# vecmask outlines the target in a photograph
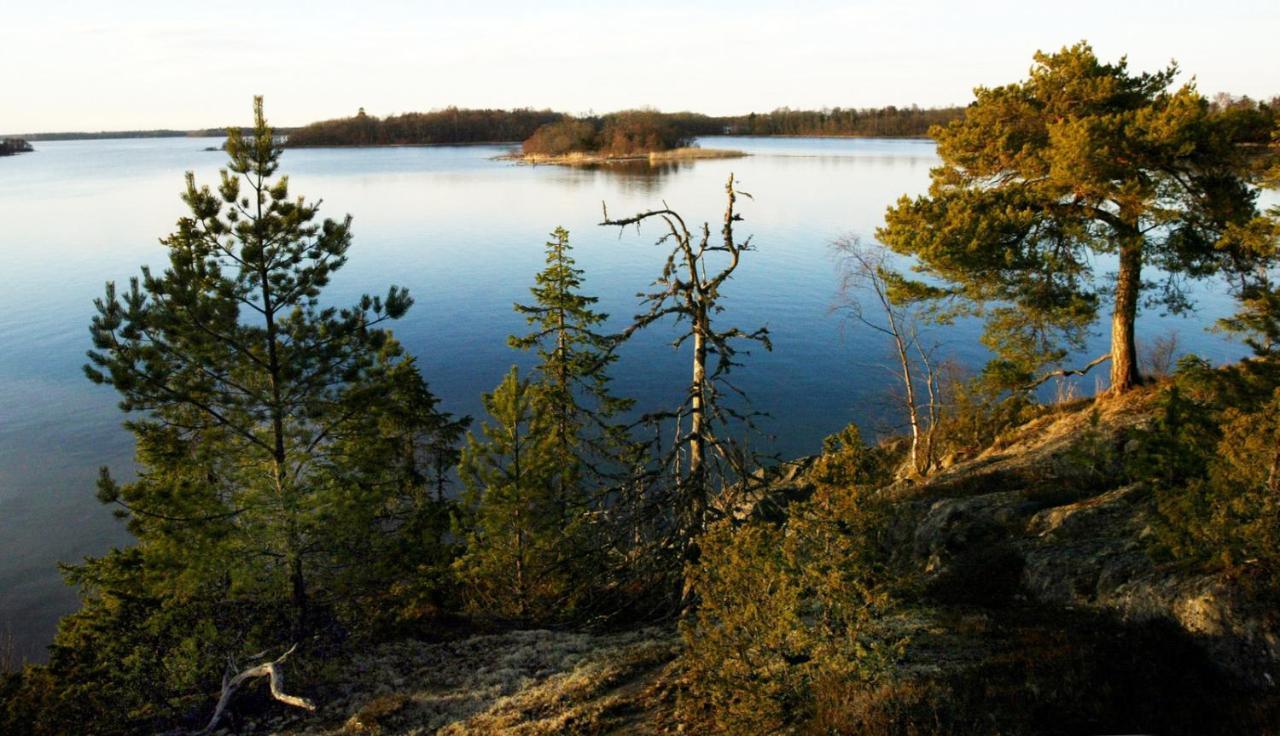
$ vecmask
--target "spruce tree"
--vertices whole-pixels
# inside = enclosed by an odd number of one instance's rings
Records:
[[[597,330],[609,317],[593,309],[599,298],[580,294],[583,272],[574,265],[568,231],[557,227],[546,245],[546,268],[535,276],[535,286],[530,289],[536,303],[514,306],[535,329],[523,337],[510,337],[509,344],[516,349],[535,349],[540,362],[535,368],[548,412],[558,470],[555,479],[557,497],[567,519],[587,508],[584,483],[594,479],[596,487],[607,485],[623,466],[628,448],[626,428],[616,421],[617,416],[631,407],[634,401],[612,395],[607,369],[617,360],[612,351],[613,338]]]
[[[465,488],[459,526],[466,541],[466,550],[455,566],[472,609],[490,615],[527,620],[555,619],[571,609],[583,582],[573,572],[578,546],[571,542],[585,521],[581,518],[566,520],[555,487],[561,474],[552,413],[543,387],[512,368],[497,388],[482,399],[491,421],[481,423],[481,439],[470,433],[458,468]]]

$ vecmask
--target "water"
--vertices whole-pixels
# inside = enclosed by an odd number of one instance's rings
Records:
[[[724,320],[744,328],[770,327],[775,352],[754,351],[734,376],[759,410],[769,412],[762,447],[786,457],[815,452],[823,438],[853,420],[880,428],[893,410],[885,395],[890,376],[879,364],[889,358],[881,336],[845,325],[830,312],[836,288],[829,243],[851,232],[870,240],[886,206],[903,193],[922,193],[937,156],[927,140],[741,139],[710,140],[709,145],[750,151],[749,159],[700,161],[652,171],[614,171],[518,166],[493,159],[504,147],[464,147],[292,150],[282,159],[295,193],[323,199],[323,215],[355,215],[352,257],[325,293],[325,301],[344,305],[363,292],[382,293],[391,282],[409,287],[417,304],[394,328],[450,412],[478,414],[480,393],[493,388],[511,364],[528,360],[505,347],[505,337],[526,329],[511,303],[529,298],[528,288],[543,263],[543,242],[556,225],[568,227],[586,283],[619,328],[638,310],[635,297],[658,273],[666,252],[656,246],[657,224],[623,233],[599,226],[602,200],[616,217],[668,203],[692,222],[717,221],[723,213],[725,181],[732,170],[753,199],[740,201],[741,235],[753,234],[759,250],[747,254],[726,292]],[[41,142],[36,153],[0,160],[0,252],[4,275],[0,296],[0,637],[8,630],[24,655],[39,659],[59,616],[76,608],[75,593],[60,582],[55,563],[95,555],[128,540],[122,528],[92,496],[100,464],[127,476],[132,451],[113,389],[91,385],[81,374],[93,302],[108,279],[124,282],[143,264],[164,265],[165,251],[158,243],[182,213],[183,171],[193,170],[201,182],[213,184],[224,154],[203,151],[214,139]],[[624,346],[615,384],[649,410],[678,403],[688,357],[671,351],[672,330],[658,325]],[[1138,334],[1157,335],[1176,328],[1184,348],[1221,362],[1244,351],[1201,327],[1232,308],[1221,289],[1201,288],[1201,313],[1191,320],[1143,315]],[[970,322],[938,334],[944,353],[972,366],[986,359]],[[1099,333],[1081,358],[1105,352],[1106,337]]]

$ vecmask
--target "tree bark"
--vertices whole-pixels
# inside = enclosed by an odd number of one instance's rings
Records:
[[[1121,246],[1119,270],[1116,287],[1111,336],[1111,393],[1123,393],[1139,385],[1141,381],[1136,354],[1135,325],[1138,298],[1141,282],[1141,262],[1142,256],[1141,235],[1136,235],[1125,240]]]
[[[693,340],[694,344],[691,383],[692,396],[690,402],[689,489],[690,532],[694,535],[701,533],[706,504],[704,415],[705,407],[706,368],[707,350],[704,333],[708,327],[705,305],[699,303],[695,320]]]

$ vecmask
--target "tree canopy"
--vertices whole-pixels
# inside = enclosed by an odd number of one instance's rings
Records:
[[[996,88],[979,88],[964,116],[933,132],[943,164],[933,170],[927,196],[900,199],[888,212],[878,236],[892,250],[918,258],[919,271],[951,284],[951,293],[979,306],[990,316],[985,341],[1009,371],[1024,378],[1041,365],[1062,360],[1070,346],[1079,346],[1105,298],[1111,301],[1111,385],[1120,392],[1139,383],[1134,328],[1140,297],[1175,311],[1188,306],[1183,282],[1231,267],[1233,251],[1223,237],[1231,225],[1253,217],[1255,194],[1243,172],[1233,126],[1190,84],[1174,88],[1177,66],[1150,73],[1131,73],[1125,60],[1103,64],[1085,42],[1050,54],[1037,53],[1028,79]],[[1096,255],[1115,256],[1118,270],[1113,287],[1101,286],[1094,273]],[[1159,268],[1163,284],[1145,282],[1143,268]]]

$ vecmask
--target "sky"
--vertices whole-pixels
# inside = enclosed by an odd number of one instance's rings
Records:
[[[1108,62],[1126,54],[1133,70],[1156,70],[1174,60],[1207,96],[1223,92],[1261,97],[1280,95],[1280,1],[1076,0],[967,0],[845,0],[629,2],[561,0],[465,2],[227,0],[211,3],[139,0],[5,0],[0,3],[0,133],[214,127],[248,122],[253,94],[263,94],[271,123],[282,127],[354,114],[360,106],[376,116],[446,107],[544,107],[578,114],[643,106],[721,114],[796,108],[965,105],[975,86],[1004,84],[1024,78],[1037,49],[1054,50],[1084,39]]]

